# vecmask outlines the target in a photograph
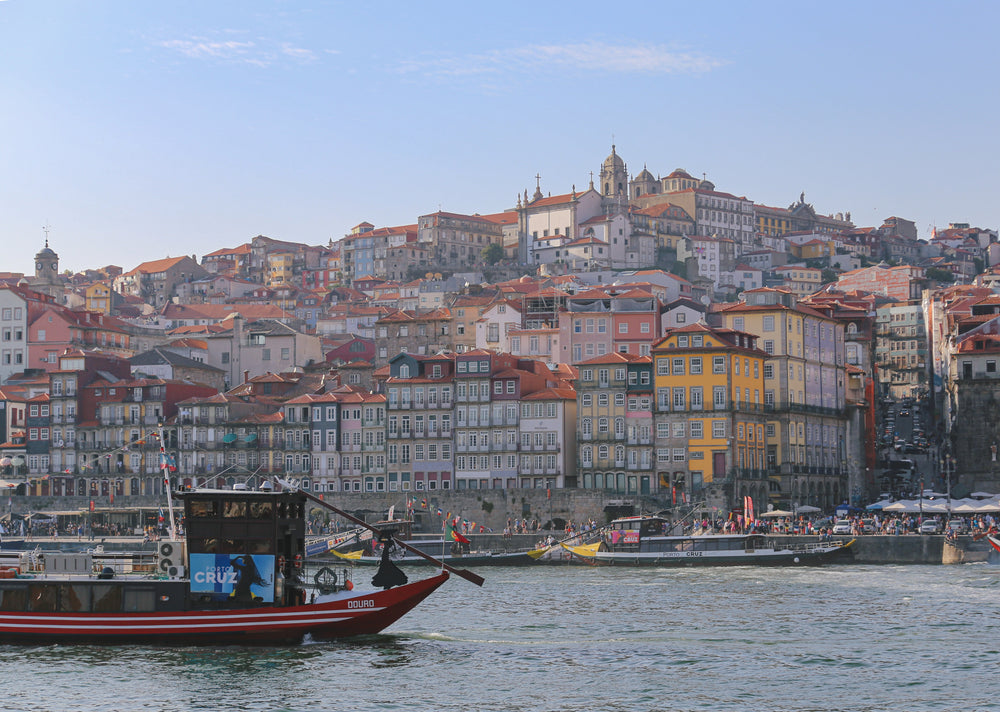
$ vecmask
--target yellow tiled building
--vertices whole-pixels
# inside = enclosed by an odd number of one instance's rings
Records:
[[[767,355],[756,347],[756,337],[748,333],[697,323],[669,331],[653,348],[655,400],[655,461],[661,489],[672,489],[675,500],[693,501],[728,509],[748,495],[761,503],[767,500],[766,450],[763,365]]]

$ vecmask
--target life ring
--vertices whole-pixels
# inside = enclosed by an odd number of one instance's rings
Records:
[[[317,571],[313,578],[314,583],[321,594],[329,594],[337,591],[338,578],[336,572],[329,567],[324,566]]]

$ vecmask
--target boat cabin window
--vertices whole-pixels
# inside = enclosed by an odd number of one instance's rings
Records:
[[[247,502],[243,501],[227,501],[224,503],[223,518],[246,518],[247,514]]]
[[[149,612],[155,610],[155,593],[153,587],[147,588],[129,588],[124,591],[124,605],[123,610],[126,612]]]
[[[199,500],[197,501],[192,501],[190,505],[190,516],[193,518],[218,518],[218,500]]]
[[[97,584],[92,587],[92,604],[94,612],[120,612],[122,608],[122,590],[121,586],[110,584]]]
[[[28,602],[30,611],[49,612],[55,612],[57,599],[57,587],[46,584],[33,584],[28,586]]]
[[[68,612],[90,611],[92,591],[91,586],[83,584],[66,584],[58,586],[59,600],[59,611]]]
[[[273,502],[269,500],[265,501],[258,501],[250,502],[249,509],[249,516],[251,519],[264,520],[272,519],[273,515]]]
[[[17,587],[6,587],[0,586],[0,611],[21,611],[25,610],[27,601],[27,589],[21,586]]]

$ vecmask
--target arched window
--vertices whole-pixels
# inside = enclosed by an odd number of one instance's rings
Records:
[[[399,378],[410,378],[410,369],[409,364],[401,364],[399,368]]]

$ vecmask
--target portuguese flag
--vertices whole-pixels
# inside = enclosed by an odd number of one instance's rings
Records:
[[[458,530],[454,528],[452,521],[448,520],[445,525],[446,529],[445,535],[445,539],[454,541],[458,543],[471,543],[469,539],[461,534]]]

